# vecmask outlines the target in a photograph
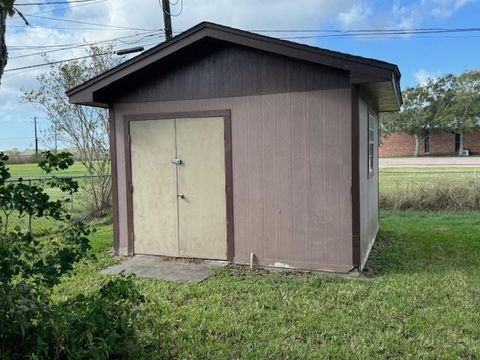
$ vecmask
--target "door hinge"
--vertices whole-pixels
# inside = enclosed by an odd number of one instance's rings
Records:
[[[130,192],[133,193],[133,188],[134,190],[133,184],[130,182],[129,184]]]

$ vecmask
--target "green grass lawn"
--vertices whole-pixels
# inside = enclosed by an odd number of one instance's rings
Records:
[[[317,359],[321,358],[358,359],[413,358],[478,359],[480,355],[480,213],[447,213],[389,212],[381,214],[381,231],[368,265],[367,276],[351,279],[333,277],[320,274],[252,272],[240,267],[231,267],[217,270],[210,278],[199,284],[174,283],[156,280],[138,279],[137,283],[147,300],[142,309],[141,340],[150,344],[152,353],[144,357],[157,359],[161,354],[168,358],[219,359]],[[99,274],[98,270],[116,261],[105,253],[111,244],[111,226],[101,224],[92,242],[98,260],[79,263],[73,276],[64,280],[56,290],[57,297],[62,299],[81,293],[87,294],[96,290],[109,278]]]
[[[34,177],[41,176],[45,175],[43,171],[37,166],[39,165],[35,163],[33,164],[9,164],[8,167],[10,171],[13,178],[18,177]],[[86,169],[80,162],[76,162],[66,170],[64,170],[60,173],[68,175],[86,175],[87,173]]]

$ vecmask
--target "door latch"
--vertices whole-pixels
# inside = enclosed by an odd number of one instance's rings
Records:
[[[173,158],[169,161],[173,164],[178,165],[180,165],[184,162],[180,159],[176,158]]]

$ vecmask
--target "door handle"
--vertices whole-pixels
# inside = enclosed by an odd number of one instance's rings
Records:
[[[177,197],[181,199],[184,199],[185,197],[186,196],[182,193],[177,194]]]
[[[173,158],[169,161],[173,164],[178,165],[180,165],[184,162],[180,159],[176,158]]]

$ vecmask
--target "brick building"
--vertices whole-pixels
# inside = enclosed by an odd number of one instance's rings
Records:
[[[419,156],[428,155],[457,155],[460,144],[460,134],[448,133],[442,134],[432,134],[420,143],[419,152]],[[409,156],[413,156],[415,147],[415,140],[414,136],[404,133],[393,133],[383,139],[379,149],[379,153],[380,157]],[[464,149],[468,149],[471,154],[480,154],[480,128],[468,133],[464,133]]]

